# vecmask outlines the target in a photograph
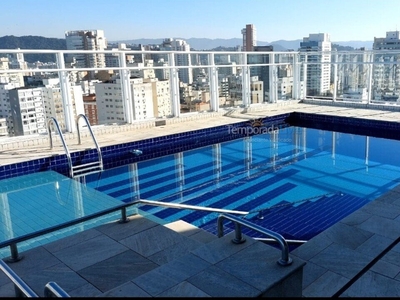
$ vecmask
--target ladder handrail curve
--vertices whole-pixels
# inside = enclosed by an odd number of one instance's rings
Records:
[[[103,160],[101,150],[95,137],[92,129],[90,123],[87,118],[86,115],[82,114],[79,114],[76,119],[76,124],[78,136],[78,143],[80,146],[81,142],[81,138],[79,126],[79,119],[82,118],[84,119],[86,123],[92,138],[95,144],[96,148],[98,152],[99,158],[100,168],[103,169]]]
[[[48,124],[48,128],[50,145],[50,149],[53,149],[53,143],[50,125],[52,121],[53,121],[58,132],[60,136],[60,138],[67,156],[70,173],[70,177],[72,178],[73,177],[73,173],[72,162],[71,156],[68,148],[61,130],[59,125],[57,121],[54,117],[49,117]]]
[[[281,254],[281,259],[278,260],[278,264],[285,266],[289,265],[293,262],[289,255],[289,247],[287,242],[283,236],[278,233],[259,226],[249,221],[232,215],[226,214],[220,214],[217,218],[217,223],[218,237],[222,237],[224,235],[223,228],[223,219],[229,220],[235,223],[235,238],[232,242],[238,243],[242,243],[244,240],[242,236],[241,229],[241,225],[243,225],[254,230],[264,234],[274,239],[280,244],[282,253]]]

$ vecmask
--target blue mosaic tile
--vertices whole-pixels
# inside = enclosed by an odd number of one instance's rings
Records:
[[[246,136],[235,132],[233,129],[245,128],[251,126],[250,121],[245,121],[230,125],[218,126],[211,128],[180,133],[133,142],[101,147],[104,168],[107,169],[136,162],[143,161],[175,153],[189,150],[217,143],[237,139]],[[266,127],[274,125],[278,128],[284,128],[290,126],[297,126],[331,130],[345,133],[351,131],[350,133],[395,139],[400,141],[400,123],[383,121],[311,114],[294,112],[283,114],[277,116],[261,118],[259,120]],[[10,165],[0,166],[0,180],[2,179],[49,170],[53,170],[65,175],[69,176],[69,170],[68,161],[65,155],[59,155]],[[71,157],[73,164],[95,162],[98,158],[96,149],[91,149],[71,153]],[[133,149],[139,149],[143,151],[143,155],[137,156],[134,155],[129,151]]]

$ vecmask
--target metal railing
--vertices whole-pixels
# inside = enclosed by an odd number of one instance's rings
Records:
[[[217,221],[218,237],[222,237],[224,235],[223,224],[223,220],[226,219],[231,221],[235,223],[235,237],[231,242],[237,243],[241,243],[245,242],[245,238],[243,238],[241,230],[241,225],[246,226],[258,232],[266,235],[272,238],[278,242],[281,247],[282,252],[281,257],[278,261],[278,264],[285,266],[292,264],[292,260],[289,256],[289,249],[288,244],[284,237],[277,233],[273,231],[263,228],[244,219],[241,219],[235,216],[223,214],[218,216]]]
[[[79,176],[85,175],[89,173],[84,173],[84,171],[89,171],[94,169],[91,168],[95,168],[97,172],[98,171],[102,171],[103,169],[103,161],[101,149],[96,139],[92,129],[90,123],[87,118],[84,114],[79,114],[76,119],[76,123],[78,138],[78,145],[81,145],[81,133],[79,127],[79,119],[82,118],[85,122],[89,131],[96,148],[98,153],[98,160],[99,158],[98,164],[95,164],[91,163],[81,166],[74,167],[79,170]],[[75,177],[75,170],[73,165],[72,168],[72,177]]]
[[[131,206],[141,204],[169,207],[179,209],[187,209],[204,211],[222,213],[231,213],[242,215],[248,214],[248,212],[222,209],[217,208],[197,206],[174,203],[169,203],[140,199],[131,202],[123,203],[120,205],[110,208],[85,216],[44,229],[31,233],[30,233],[4,241],[0,242],[0,249],[6,247],[10,247],[11,256],[7,258],[7,261],[12,262],[16,262],[22,259],[24,257],[19,254],[17,244],[28,240],[72,226],[87,221],[121,210],[121,216],[120,223],[124,223],[129,221],[126,209]]]
[[[23,297],[34,298],[39,297],[32,288],[17,275],[3,260],[0,260],[0,268],[3,272],[14,284],[16,297],[20,298]],[[45,285],[44,292],[44,297],[70,297],[69,294],[64,291],[56,282],[50,282]]]
[[[175,203],[168,203],[156,201],[140,199],[111,208],[106,210],[45,229],[0,243],[0,248],[10,245],[11,255],[8,262],[16,262],[23,258],[18,254],[17,243],[21,242],[77,224],[86,221],[120,210],[122,217],[119,222],[124,223],[129,221],[126,211],[127,207],[139,204],[168,207],[178,209],[187,209],[214,212],[221,213],[217,219],[218,238],[223,236],[223,219],[228,219],[234,222],[236,227],[234,243],[241,243],[246,242],[241,233],[240,225],[244,225],[268,236],[279,242],[282,248],[282,258],[277,262],[284,267],[291,264],[292,260],[289,256],[289,252],[287,242],[282,236],[277,233],[260,227],[246,220],[234,216],[229,214],[234,213],[240,215],[245,215],[249,212],[197,206]],[[17,297],[40,297],[2,260],[0,260],[0,268],[14,284]],[[57,283],[50,281],[45,285],[44,292],[45,297],[71,297]]]
[[[70,173],[71,179],[73,176],[72,161],[69,149],[68,148],[63,135],[60,127],[57,120],[53,117],[50,117],[48,121],[48,131],[49,135],[50,149],[53,149],[53,141],[52,137],[51,128],[50,129],[51,122],[53,122],[58,132],[67,157]]]
[[[56,282],[51,282],[53,281],[46,283],[44,290],[44,296],[47,297],[69,297],[71,296],[63,290]]]
[[[103,160],[101,150],[95,137],[89,122],[87,118],[84,114],[79,114],[76,119],[76,124],[78,136],[78,145],[82,144],[81,143],[81,137],[79,127],[79,119],[82,118],[86,123],[98,153],[98,159],[99,159],[98,163],[91,163],[84,165],[73,166],[71,155],[67,145],[60,127],[58,121],[54,117],[50,117],[48,121],[48,131],[49,135],[50,149],[53,149],[53,143],[52,132],[50,126],[52,122],[53,122],[59,135],[64,149],[67,157],[70,177],[74,178],[75,174],[74,169],[79,169],[80,175],[86,175],[87,173],[82,172],[87,171],[86,167],[98,167],[98,171],[103,171]]]
[[[77,83],[72,75],[81,72],[94,72],[103,71],[114,72],[119,80],[120,99],[112,99],[118,102],[118,106],[124,107],[123,113],[119,111],[107,120],[118,120],[118,122],[131,124],[141,118],[134,111],[130,86],[131,72],[137,74],[147,69],[167,75],[156,75],[169,83],[167,90],[171,107],[171,117],[178,117],[182,114],[180,97],[187,91],[180,92],[180,82],[190,85],[196,85],[195,79],[190,82],[183,81],[179,74],[180,71],[205,70],[205,88],[209,93],[209,111],[217,112],[226,107],[235,107],[239,105],[246,108],[255,105],[282,102],[289,100],[299,101],[312,98],[316,100],[325,99],[331,102],[356,103],[372,106],[378,103],[385,105],[387,90],[399,96],[400,82],[397,75],[400,68],[398,64],[399,50],[313,51],[268,51],[262,52],[216,51],[178,51],[120,50],[84,50],[0,49],[0,56],[15,54],[53,54],[55,58],[54,68],[49,67],[40,69],[36,66],[28,69],[8,69],[0,70],[0,76],[5,76],[28,73],[58,74],[62,98],[62,107],[66,115],[74,116],[70,86]],[[117,62],[112,66],[94,67],[66,66],[65,57],[73,55],[93,55],[112,56]],[[135,58],[144,57],[154,60],[154,64],[146,65],[145,59],[134,63],[126,63],[132,54]],[[259,91],[251,86],[256,81],[262,82],[263,90],[260,101],[256,100]],[[66,131],[71,132],[75,130],[71,117],[65,120]],[[314,89],[313,84],[322,80],[326,83],[324,90]],[[320,71],[321,65],[329,67],[333,72],[326,72],[323,79]],[[196,59],[179,60],[175,57],[196,57]],[[222,104],[220,97],[230,100],[229,104]],[[165,60],[162,65],[157,65],[157,58]],[[389,102],[400,107],[400,100]],[[154,115],[154,118],[161,118],[165,116]],[[193,94],[190,98],[197,97]]]

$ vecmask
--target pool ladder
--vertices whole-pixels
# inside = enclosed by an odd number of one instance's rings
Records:
[[[54,148],[53,147],[53,143],[50,126],[51,122],[54,122],[56,128],[60,136],[64,149],[66,153],[69,167],[69,174],[71,178],[74,178],[90,174],[99,172],[103,170],[103,163],[101,151],[90,125],[90,124],[87,118],[84,114],[79,114],[76,119],[76,124],[78,135],[78,144],[81,145],[81,139],[79,127],[79,119],[83,118],[86,123],[92,138],[95,144],[98,154],[98,161],[77,165],[73,165],[71,156],[63,135],[61,131],[60,127],[57,121],[54,117],[50,117],[48,123],[48,128],[50,143],[50,149]]]

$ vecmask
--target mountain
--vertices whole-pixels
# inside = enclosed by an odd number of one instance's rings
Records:
[[[215,49],[219,47],[224,48],[230,48],[235,47],[242,44],[242,39],[238,38],[224,39],[194,38],[184,39],[186,38],[178,38],[186,41],[190,46],[192,48],[199,51],[204,50],[211,50]],[[302,38],[297,40],[279,40],[271,42],[257,41],[257,45],[262,46],[269,45],[273,45],[275,51],[283,51],[292,50],[297,51],[300,47],[300,43],[302,42]],[[337,42],[333,42],[331,43],[345,47],[351,47],[357,49],[364,47],[367,49],[372,49],[373,41],[341,41]],[[162,43],[163,39],[143,39],[123,40],[111,42],[116,44],[120,43],[124,43],[132,45],[153,45]]]
[[[66,44],[65,39],[52,38],[48,38],[40,36],[25,36],[17,37],[12,35],[0,37],[0,49],[38,49],[61,50],[66,50]],[[190,39],[179,38],[184,40],[195,50],[211,50],[233,48],[242,45],[242,38],[220,39],[198,38],[188,38]],[[289,41],[285,40],[281,40],[270,42],[257,41],[257,45],[262,46],[269,45],[273,45],[275,51],[282,51],[293,50],[298,51],[302,39]],[[351,50],[348,46],[357,49],[364,47],[367,49],[372,49],[373,41],[342,41],[338,42],[332,42],[338,50]],[[146,39],[141,39],[123,40],[111,42],[109,44],[125,43],[128,45],[156,45],[161,44],[164,39],[163,38],[155,39]],[[26,61],[31,63],[36,61],[49,62],[55,62],[55,54],[25,54],[24,56]]]
[[[340,41],[336,42],[331,42],[342,46],[346,46],[351,47],[355,49],[359,49],[363,47],[368,50],[371,50],[373,46],[373,41]]]
[[[0,37],[0,49],[18,49],[16,48],[25,49],[38,49],[61,50],[66,50],[66,44],[65,39],[52,38],[48,38],[40,36],[27,36],[17,37],[12,35],[10,36],[6,36]],[[36,61],[47,62],[55,61],[55,54],[24,54],[24,58],[26,61],[31,63]]]

